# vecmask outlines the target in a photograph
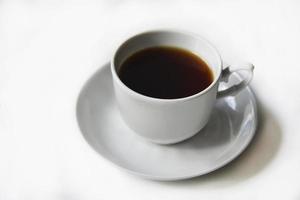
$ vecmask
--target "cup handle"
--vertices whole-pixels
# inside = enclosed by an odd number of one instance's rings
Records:
[[[228,82],[229,77],[234,73],[237,72],[237,73],[240,71],[246,71],[247,73],[247,74],[246,78],[239,83],[229,87],[223,90],[217,92],[217,98],[221,98],[229,96],[234,96],[247,86],[250,82],[252,80],[254,67],[253,64],[249,63],[246,64],[241,65],[243,66],[236,67],[235,65],[231,65],[222,70],[221,80],[220,81]]]

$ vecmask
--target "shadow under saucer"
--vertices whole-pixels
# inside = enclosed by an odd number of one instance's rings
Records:
[[[183,187],[196,187],[200,185],[202,186],[207,184],[214,183],[214,187],[218,186],[222,187],[229,187],[233,185],[254,177],[268,166],[276,155],[280,148],[282,139],[282,134],[280,125],[275,116],[265,107],[258,101],[258,121],[259,121],[256,133],[252,141],[245,151],[229,164],[212,173],[207,174],[200,177],[196,177],[188,180],[184,180],[173,182],[161,182],[161,184],[166,185],[178,186]]]

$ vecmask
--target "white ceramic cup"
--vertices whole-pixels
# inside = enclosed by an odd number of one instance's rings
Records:
[[[116,99],[121,115],[126,124],[139,135],[153,142],[161,144],[170,144],[180,142],[194,135],[202,129],[208,121],[216,100],[216,98],[220,98],[236,94],[244,88],[249,83],[252,78],[253,68],[253,64],[248,64],[244,67],[239,69],[231,70],[232,67],[222,68],[222,60],[217,50],[208,42],[197,35],[174,31],[166,31],[151,31],[139,34],[128,39],[119,47],[113,56],[111,63],[111,68]],[[127,87],[119,78],[118,73],[120,67],[125,60],[134,53],[142,49],[150,47],[156,47],[159,46],[170,46],[182,48],[190,51],[202,58],[208,65],[213,73],[214,78],[212,83],[204,90],[194,95],[182,98],[172,99],[162,99],[149,97],[138,93]],[[248,74],[247,78],[238,84],[224,90],[218,91],[219,82],[228,78],[232,72],[245,69]]]

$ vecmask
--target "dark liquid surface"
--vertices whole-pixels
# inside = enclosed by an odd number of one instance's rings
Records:
[[[121,66],[119,72],[119,76],[122,82],[131,89],[141,94],[151,97],[165,99],[181,98],[193,95],[200,92],[208,87],[213,81],[213,75],[207,64],[199,57],[188,51],[183,49],[172,47],[152,47],[139,51],[127,58]]]

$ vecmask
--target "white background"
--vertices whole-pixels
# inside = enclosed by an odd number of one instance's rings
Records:
[[[20,2],[3,0],[0,3],[0,200],[26,199],[31,200],[42,200],[138,199],[148,200],[153,199],[226,199],[230,200],[251,199],[271,199],[300,200],[300,194],[300,60],[300,2],[295,0],[279,1],[225,1],[215,0],[191,1],[169,0],[131,0],[105,0],[75,2],[69,1],[45,1],[29,0]],[[198,33],[214,43],[227,63],[249,61],[255,64],[255,74],[251,85],[257,96],[260,106],[260,124],[257,135],[249,148],[233,163],[209,175],[186,181],[165,183],[145,180],[128,174],[118,169],[98,155],[84,140],[79,130],[75,116],[75,106],[78,94],[85,81],[109,59],[117,45],[126,38],[141,31],[156,28],[173,28],[182,29]]]

